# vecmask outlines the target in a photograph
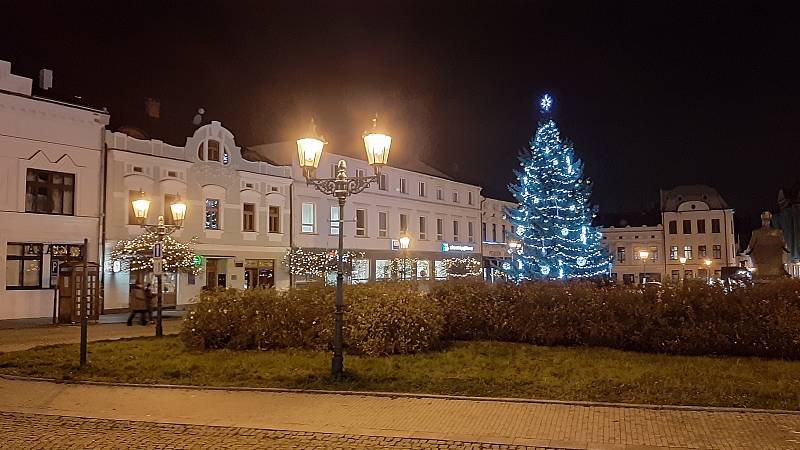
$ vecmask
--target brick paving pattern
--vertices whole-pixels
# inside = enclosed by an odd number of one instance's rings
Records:
[[[0,413],[0,434],[3,438],[2,447],[12,449],[223,449],[440,449],[565,450],[548,447],[534,447],[515,445],[441,440],[310,432],[281,431],[246,428],[152,423],[146,422],[97,419],[15,413]]]

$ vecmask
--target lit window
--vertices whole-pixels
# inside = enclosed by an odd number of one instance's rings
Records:
[[[447,278],[447,271],[443,261],[439,260],[438,260],[434,262],[435,279],[439,280],[443,280]]]
[[[625,262],[626,258],[626,251],[625,247],[617,247],[616,258],[616,262],[620,263]]]
[[[721,259],[721,245],[713,245],[712,250],[713,254],[712,255],[714,259]]]
[[[426,260],[416,260],[416,278],[419,279],[426,280],[430,278],[430,261]]]
[[[701,258],[705,258],[707,255],[707,246],[705,245],[699,245],[698,248],[698,257]]]
[[[391,265],[389,260],[375,260],[375,278],[378,280],[388,279],[391,278]]]
[[[356,209],[356,230],[355,232],[356,236],[364,237],[367,236],[367,218],[365,209]]]
[[[205,229],[216,230],[220,230],[220,210],[219,212],[220,201],[217,199],[205,199]]]
[[[330,211],[330,235],[338,235],[340,231],[339,226],[340,225],[339,218],[340,220],[339,214],[339,210],[340,212],[339,206],[331,206]]]
[[[42,264],[42,244],[38,244],[24,243],[26,244],[9,243],[7,246],[6,269],[6,289],[36,289],[41,288]]]
[[[26,212],[62,215],[74,215],[74,185],[75,175],[71,174],[34,169],[27,169],[26,184]]]
[[[255,205],[251,203],[244,203],[243,206],[243,218],[242,216],[243,231],[255,231]]]
[[[677,246],[671,246],[670,249],[670,260],[678,260],[679,258],[678,254],[679,250],[679,247]]]
[[[693,259],[692,250],[692,246],[690,245],[688,245],[684,247],[684,257],[688,260],[689,260]]]
[[[378,214],[379,222],[379,237],[384,238],[388,237],[388,213],[384,211],[380,211]]]
[[[280,233],[280,206],[270,206],[268,211],[269,215],[269,225],[268,223],[270,233]]]
[[[301,207],[301,233],[315,233],[315,203],[303,203]]]
[[[369,281],[369,274],[370,276],[369,268],[369,259],[352,259],[351,282],[352,284],[356,284],[365,283]]]

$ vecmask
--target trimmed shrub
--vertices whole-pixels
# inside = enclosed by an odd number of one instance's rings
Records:
[[[348,351],[370,355],[407,354],[435,349],[445,340],[495,340],[530,343],[538,345],[599,346],[635,351],[695,355],[736,355],[800,359],[800,280],[787,280],[761,285],[729,289],[692,280],[680,285],[671,284],[642,290],[635,287],[607,286],[586,282],[533,282],[520,285],[489,285],[472,279],[434,283],[428,293],[420,292],[414,283],[376,283],[346,287],[345,341]],[[334,288],[319,285],[286,291],[262,290],[249,291],[223,290],[202,293],[185,318],[183,337],[188,346],[198,348],[267,349],[288,347],[321,349],[330,348],[333,332]]]

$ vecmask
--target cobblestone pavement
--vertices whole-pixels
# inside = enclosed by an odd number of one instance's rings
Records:
[[[38,346],[73,343],[80,343],[80,327],[76,325],[61,325],[55,326],[40,327],[17,329],[0,329],[0,353],[24,350]],[[88,329],[88,337],[90,341],[108,340],[155,335],[155,326],[151,324],[144,326],[136,324],[130,327],[123,323],[114,323],[112,324],[91,324]],[[174,334],[179,332],[182,321],[178,319],[170,319],[163,322],[164,334]]]
[[[18,413],[0,413],[0,434],[3,440],[0,446],[10,449],[232,449],[461,449],[564,450],[551,447],[534,447],[514,445],[441,440],[325,433],[266,430],[250,428],[186,425],[42,415]]]

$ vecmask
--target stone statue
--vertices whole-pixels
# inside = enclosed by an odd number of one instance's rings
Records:
[[[766,280],[787,277],[788,275],[784,268],[784,253],[788,253],[782,231],[771,226],[772,214],[767,211],[761,214],[762,228],[753,231],[749,245],[744,253],[750,255],[755,269],[754,278],[758,280]]]

